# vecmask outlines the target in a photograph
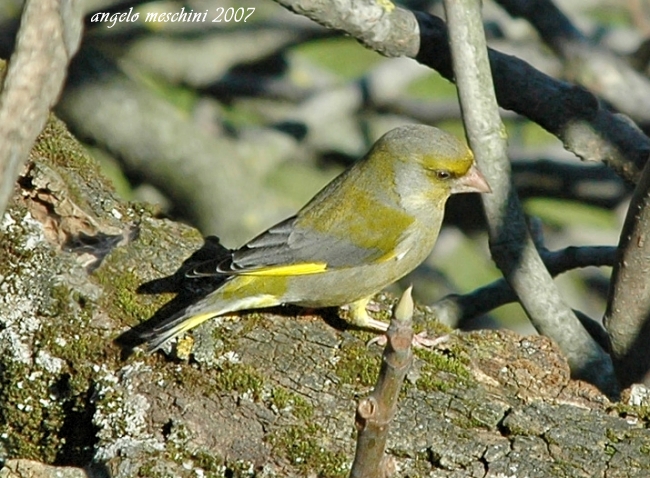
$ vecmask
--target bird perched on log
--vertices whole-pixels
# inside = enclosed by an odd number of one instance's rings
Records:
[[[138,332],[139,343],[146,342],[150,351],[154,351],[181,334],[214,317],[240,311],[289,304],[313,308],[348,305],[350,309],[350,322],[362,328],[385,332],[388,324],[371,318],[366,309],[369,298],[414,269],[426,259],[435,244],[443,219],[445,203],[452,193],[490,192],[490,187],[474,163],[473,155],[467,146],[450,134],[433,127],[421,125],[407,125],[391,130],[377,141],[366,155],[329,183],[293,216],[273,226],[239,248],[205,260],[186,273],[190,277],[203,277],[215,284],[212,291],[151,327]]]

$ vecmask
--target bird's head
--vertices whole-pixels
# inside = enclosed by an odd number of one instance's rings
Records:
[[[473,155],[468,147],[451,134],[436,128],[424,125],[407,125],[391,130],[378,140],[374,148],[384,160],[390,163],[395,176],[395,185],[400,195],[419,202],[434,199],[446,200],[450,194],[475,192],[482,193],[491,193],[490,187],[475,163]]]

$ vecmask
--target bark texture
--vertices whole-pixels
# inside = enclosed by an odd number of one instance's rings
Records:
[[[138,295],[135,291],[141,283],[173,273],[202,242],[196,230],[159,218],[149,206],[122,203],[59,121],[52,117],[31,153],[0,226],[0,452],[5,461],[0,476],[51,476],[52,469],[25,460],[60,466],[85,467],[89,476],[135,477],[258,476],[347,476],[354,454],[354,418],[356,399],[369,393],[380,366],[381,348],[365,346],[369,334],[339,329],[335,314],[282,309],[213,320],[196,331],[190,360],[138,353],[125,360],[111,341],[125,329],[149,318],[171,295]],[[461,477],[505,476],[556,477],[648,476],[650,472],[650,438],[646,405],[612,404],[593,387],[570,379],[568,366],[553,343],[544,337],[523,337],[511,332],[482,331],[464,334],[455,333],[438,349],[418,352],[403,389],[386,447],[402,476]],[[428,310],[415,309],[415,327],[442,332]],[[381,308],[388,313],[393,299],[378,297]],[[13,470],[42,468],[42,473],[22,474]]]

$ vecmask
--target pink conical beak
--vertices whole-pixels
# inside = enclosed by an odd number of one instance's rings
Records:
[[[457,179],[451,189],[452,194],[463,193],[471,193],[475,192],[480,193],[491,193],[492,191],[483,174],[480,172],[475,163],[473,163],[467,173],[463,176]]]

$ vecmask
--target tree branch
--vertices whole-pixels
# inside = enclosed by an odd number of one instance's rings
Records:
[[[480,166],[493,189],[493,194],[482,196],[487,219],[492,257],[521,302],[535,328],[541,333],[555,340],[567,358],[573,376],[593,383],[610,395],[616,394],[616,383],[610,358],[586,331],[568,305],[563,301],[530,236],[517,195],[511,183],[510,168],[506,152],[505,129],[500,119],[493,87],[479,3],[474,0],[445,0],[444,4],[449,25],[452,57],[463,117],[470,145]]]
[[[64,81],[67,65],[77,49],[81,33],[81,14],[78,7],[78,2],[63,2],[59,0],[28,0],[24,8],[15,51],[11,57],[0,97],[0,216],[5,210],[9,199],[14,189],[14,184],[36,138],[45,124],[51,107],[57,99]]]
[[[633,69],[627,62],[604,47],[595,45],[580,32],[566,15],[551,0],[496,0],[511,16],[525,18],[536,29],[542,38],[564,62],[569,77],[598,94],[622,112],[629,115],[637,121],[650,122],[650,83],[649,79]]]
[[[505,279],[499,279],[467,294],[450,294],[437,301],[430,306],[441,321],[450,326],[455,326],[478,316],[488,313],[494,309],[517,300],[516,295]],[[615,262],[617,251],[615,247],[604,246],[582,247],[570,247],[556,251],[540,250],[540,255],[550,274],[554,277],[565,272],[576,268],[613,266]]]
[[[613,360],[621,387],[625,388],[634,383],[647,382],[649,378],[650,364],[650,286],[648,279],[650,263],[650,167],[647,165],[633,195],[621,234],[619,244],[619,256],[613,270],[604,322],[611,338]]]

